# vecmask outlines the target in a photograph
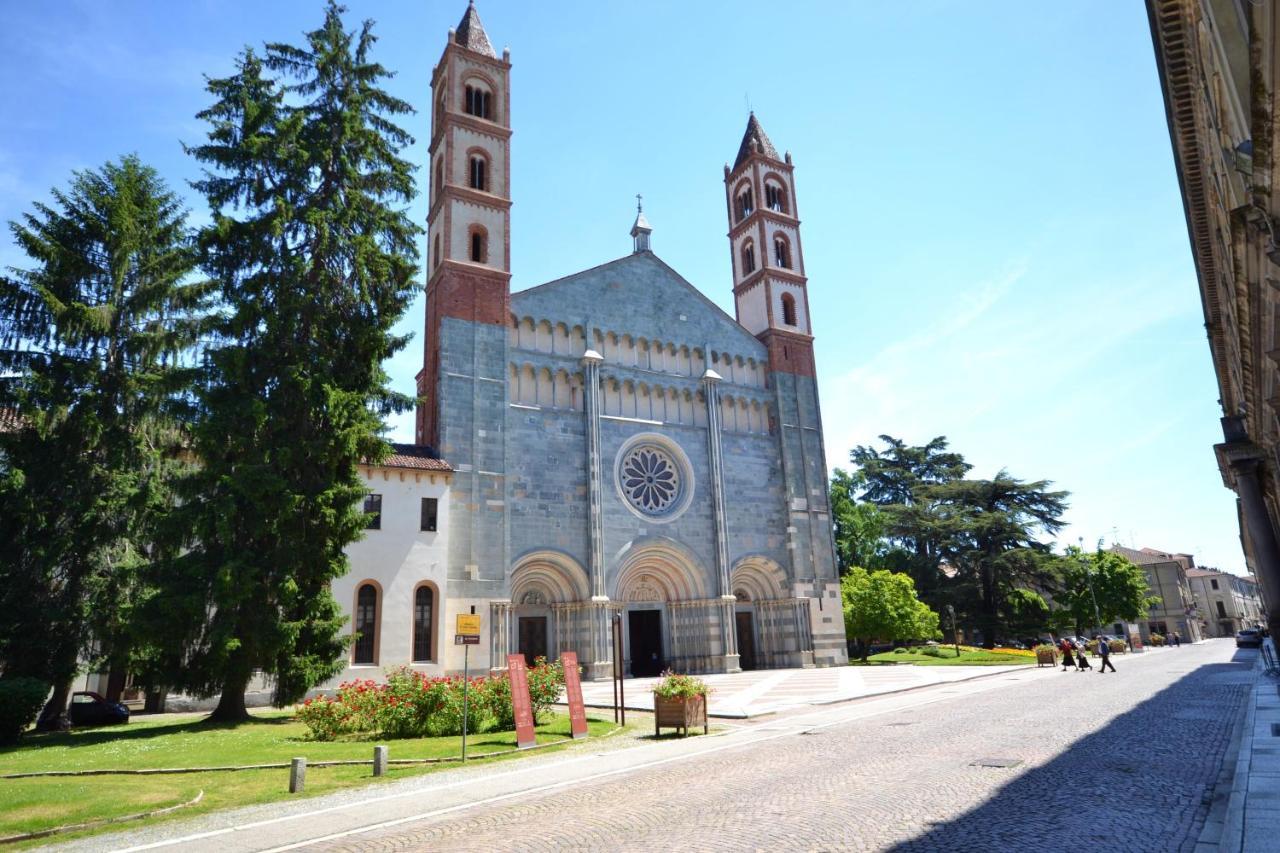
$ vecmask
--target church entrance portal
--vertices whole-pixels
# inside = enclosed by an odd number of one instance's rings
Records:
[[[531,617],[521,616],[518,621],[519,640],[518,651],[525,656],[527,666],[533,666],[537,657],[547,657],[547,618],[543,616]]]
[[[628,614],[631,672],[634,677],[659,676],[664,668],[661,612],[655,608],[642,610],[631,610]]]
[[[753,616],[751,612],[737,612],[735,616],[736,622],[736,633],[737,645],[740,658],[740,667],[744,670],[753,670],[757,668],[755,650]]]

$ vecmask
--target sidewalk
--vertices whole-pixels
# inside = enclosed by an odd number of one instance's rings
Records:
[[[1250,697],[1246,701],[1244,718],[1239,722],[1238,740],[1228,754],[1219,784],[1219,798],[1212,809],[1196,849],[1196,853],[1264,853],[1277,849],[1277,838],[1280,834],[1280,683],[1275,676],[1266,674],[1264,653],[1260,650],[1254,671],[1255,678]],[[1273,658],[1275,650],[1273,638],[1265,641]]]

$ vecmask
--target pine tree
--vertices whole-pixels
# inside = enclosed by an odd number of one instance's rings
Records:
[[[413,110],[379,87],[388,72],[368,57],[375,41],[370,21],[353,33],[343,29],[342,8],[330,2],[322,27],[306,35],[305,45],[269,44],[261,56],[250,50],[239,56],[235,75],[207,84],[215,103],[199,116],[211,125],[207,142],[190,150],[208,169],[196,186],[209,200],[213,221],[200,237],[204,266],[220,288],[224,312],[207,357],[193,439],[199,468],[183,486],[184,504],[175,519],[189,549],[164,572],[162,591],[150,608],[159,648],[173,651],[164,669],[180,675],[174,686],[220,698],[214,719],[245,719],[244,693],[255,668],[274,679],[276,704],[289,703],[341,669],[343,618],[329,586],[349,568],[343,548],[363,533],[361,461],[381,460],[389,449],[381,437],[384,415],[407,408],[413,401],[390,391],[381,364],[408,341],[390,332],[413,298],[419,230],[404,210],[415,194],[411,165],[398,155],[412,140],[392,119]]]
[[[182,357],[198,336],[205,285],[187,280],[195,263],[182,205],[155,172],[131,155],[94,171],[76,172],[68,190],[53,190],[53,205],[39,204],[10,230],[35,265],[0,280],[0,407],[9,412],[9,428],[0,432],[0,634],[0,655],[5,675],[28,675],[50,682],[55,690],[40,719],[44,728],[61,724],[71,681],[82,661],[96,659],[124,666],[132,652],[128,624],[140,569],[154,554],[153,527],[168,498],[167,483],[176,448],[173,420],[191,376]]]

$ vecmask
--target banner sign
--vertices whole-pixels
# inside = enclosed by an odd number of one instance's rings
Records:
[[[536,745],[536,739],[526,664],[524,654],[512,654],[507,656],[507,664],[516,729],[518,748],[523,749]]]
[[[563,668],[566,692],[571,722],[571,734],[574,739],[584,738],[588,736],[588,729],[580,679],[578,660],[575,652],[566,651],[561,653],[560,660]]]

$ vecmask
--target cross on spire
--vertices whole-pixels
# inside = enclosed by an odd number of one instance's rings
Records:
[[[650,251],[650,236],[652,229],[643,213],[642,204],[642,194],[637,193],[636,197],[637,201],[637,215],[630,233],[634,242],[633,253]]]

